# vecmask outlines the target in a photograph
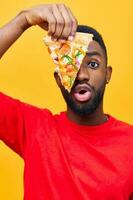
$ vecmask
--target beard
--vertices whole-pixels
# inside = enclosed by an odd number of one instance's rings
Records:
[[[89,100],[85,102],[79,103],[73,98],[72,93],[72,92],[77,84],[80,84],[85,83],[85,80],[84,82],[82,81],[78,81],[77,83],[76,82],[72,88],[71,92],[69,93],[63,86],[62,90],[61,88],[62,94],[68,107],[76,114],[81,116],[86,115],[88,115],[94,113],[96,109],[97,109],[101,102],[102,102],[105,89],[106,81],[107,80],[104,80],[100,87],[96,90],[94,87],[89,84],[90,87],[94,95],[92,96],[94,97]]]

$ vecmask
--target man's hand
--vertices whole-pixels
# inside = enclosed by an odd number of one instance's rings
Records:
[[[77,21],[76,19],[69,8],[63,4],[45,4],[47,5],[42,5],[34,7],[30,9],[25,10],[21,12],[11,21],[6,25],[4,27],[0,28],[0,59],[7,50],[21,35],[25,30],[34,25],[38,25],[45,30],[47,30],[49,35],[51,35],[53,39],[57,40],[58,39],[66,40],[67,39],[72,39],[75,35],[77,27]]]
[[[30,9],[25,11],[24,12],[27,22],[29,25],[30,26],[34,25],[38,25],[44,29],[44,30],[48,30],[48,34],[53,36],[52,37],[55,39],[68,39],[69,36],[75,36],[76,31],[77,27],[77,21],[76,19],[69,8],[63,4],[49,4],[45,5],[41,5]]]

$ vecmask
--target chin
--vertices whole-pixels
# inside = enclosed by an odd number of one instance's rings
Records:
[[[74,113],[80,116],[84,116],[89,115],[93,113],[97,110],[101,103],[103,99],[103,97],[104,91],[99,90],[99,91],[95,92],[97,93],[87,101],[84,101],[80,102],[75,99],[71,93],[68,93],[67,89],[66,91],[65,89],[62,93],[65,100],[68,108]]]
[[[76,114],[81,116],[86,115],[88,115],[94,113],[97,108],[99,105],[99,103],[97,104],[96,105],[94,99],[91,99],[87,101],[83,102],[79,102],[77,101],[73,98],[71,97],[73,96],[69,96],[69,98],[65,99],[66,102],[69,109],[71,109],[72,112]]]
[[[90,105],[83,104],[85,105],[76,105],[72,107],[71,108],[68,104],[68,106],[71,110],[72,112],[78,115],[83,116],[89,115],[93,113],[94,113],[97,108],[98,107],[96,107],[92,105],[88,106]]]

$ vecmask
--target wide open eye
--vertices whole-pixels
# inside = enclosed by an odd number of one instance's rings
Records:
[[[95,69],[99,67],[99,63],[92,61],[94,62],[89,62],[88,65],[90,68]]]

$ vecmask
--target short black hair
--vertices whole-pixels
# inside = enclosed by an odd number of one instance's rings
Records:
[[[98,41],[98,43],[104,51],[106,60],[106,64],[108,60],[108,59],[106,46],[102,37],[100,33],[95,29],[89,26],[83,25],[78,25],[77,30],[77,32],[89,33],[93,34],[94,38],[93,36],[93,41],[94,39],[97,43]]]

